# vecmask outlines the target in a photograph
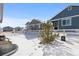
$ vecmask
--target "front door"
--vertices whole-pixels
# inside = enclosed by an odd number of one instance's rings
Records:
[[[56,30],[58,29],[58,21],[55,21],[53,22],[54,30]]]

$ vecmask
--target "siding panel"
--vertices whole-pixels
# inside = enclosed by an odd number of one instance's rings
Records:
[[[59,29],[79,29],[79,17],[76,17],[72,18],[71,22],[72,20],[72,25],[70,26],[61,26],[61,19],[59,22]]]
[[[68,11],[68,8],[71,7],[71,6],[70,6],[66,8],[54,17],[50,20],[52,20],[65,17],[76,15],[79,15],[79,6],[72,6],[72,9],[73,10]]]

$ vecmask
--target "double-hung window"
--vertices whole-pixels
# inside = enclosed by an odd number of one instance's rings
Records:
[[[66,17],[66,18],[61,19],[61,26],[71,26],[71,18],[70,17]]]

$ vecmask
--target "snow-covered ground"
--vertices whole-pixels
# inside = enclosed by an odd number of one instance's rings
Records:
[[[13,56],[28,56],[35,55],[39,56],[40,55],[41,56],[42,55],[42,51],[41,48],[38,47],[41,45],[38,44],[39,42],[38,38],[34,38],[30,40],[29,38],[28,40],[24,34],[15,34],[17,33],[13,34],[9,33],[10,34],[5,34],[7,38],[8,37],[10,40],[11,41],[15,44],[17,44],[19,48],[18,48],[17,52],[12,55]],[[28,36],[29,36],[29,35],[28,34]]]
[[[43,55],[48,56],[52,56],[50,55],[55,56],[79,56],[79,36],[78,35],[74,35],[74,32],[73,35],[66,35],[66,39],[67,41],[66,42],[60,41],[60,38],[56,38],[58,39],[54,42],[52,43],[54,44],[49,44],[44,47],[43,50]],[[70,34],[70,33],[69,32],[69,34]]]
[[[21,34],[15,33],[14,34],[10,33],[5,33],[6,37],[10,38],[10,39],[13,43],[18,45],[19,48],[18,48],[17,52],[11,55],[12,56],[77,56],[78,55],[79,57],[79,37],[77,36],[67,36],[67,41],[65,42],[58,40],[60,38],[56,38],[58,39],[51,44],[43,45],[41,45],[39,44],[38,35],[36,35],[33,33],[22,34],[21,32]]]

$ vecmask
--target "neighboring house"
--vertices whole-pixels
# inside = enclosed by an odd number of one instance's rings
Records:
[[[35,19],[34,18],[31,22],[27,22],[26,25],[27,30],[39,30],[40,28],[41,22]]]
[[[3,28],[3,32],[9,32],[13,31],[13,28],[8,26]]]
[[[21,27],[15,27],[14,30],[15,32],[22,31],[23,28]]]
[[[26,29],[28,30],[32,28],[31,27],[30,22],[28,22],[24,25],[26,25]]]
[[[72,30],[70,29],[79,29],[79,6],[69,6],[66,8],[54,17],[51,19],[51,23],[52,21],[54,28],[53,26],[54,30],[58,30],[65,29],[67,30],[68,29]]]
[[[0,3],[0,23],[2,23],[3,17],[3,3]]]

